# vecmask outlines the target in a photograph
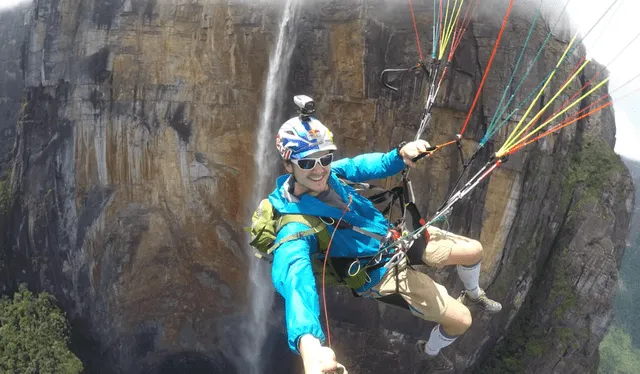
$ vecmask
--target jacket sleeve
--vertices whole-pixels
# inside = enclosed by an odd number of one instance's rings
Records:
[[[347,158],[336,161],[332,164],[332,169],[337,175],[354,182],[364,182],[369,180],[386,178],[394,175],[402,171],[405,165],[397,150],[393,149],[392,151],[385,153],[372,153],[360,155],[353,158]]]
[[[316,235],[312,235],[289,241],[284,243],[274,251],[274,257],[272,267],[272,281],[276,290],[281,294],[285,301],[286,322],[289,348],[299,354],[298,347],[299,339],[306,334],[310,334],[324,342],[325,338],[319,319],[320,315],[319,298],[316,287],[316,283],[312,268],[310,254],[316,251],[317,245]],[[300,223],[293,222],[284,226],[277,235],[276,242],[293,233],[308,229],[308,227]]]

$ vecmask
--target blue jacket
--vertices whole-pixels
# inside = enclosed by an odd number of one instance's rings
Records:
[[[325,338],[319,319],[320,311],[319,298],[313,273],[310,255],[318,251],[317,238],[313,235],[283,243],[274,253],[272,268],[272,279],[275,289],[283,296],[285,303],[288,343],[291,350],[298,353],[298,339],[306,334],[310,334],[324,342]],[[352,202],[344,217],[347,222],[371,232],[384,236],[388,231],[389,223],[370,201],[357,193],[353,188],[340,182],[337,176],[356,182],[385,178],[401,172],[405,165],[397,150],[393,150],[387,153],[374,153],[361,155],[351,159],[342,159],[334,162],[328,183],[347,204],[352,197]],[[270,201],[276,210],[283,214],[294,213],[336,218],[342,217],[342,210],[328,205],[312,196],[305,194],[297,198],[287,191],[286,186],[291,182],[289,174],[277,178],[277,187],[269,196]],[[379,250],[380,241],[352,230],[338,230],[334,236],[330,250],[330,257],[358,257],[374,255]],[[278,232],[276,242],[294,233],[308,229],[304,224],[294,222],[286,225]],[[382,277],[387,269],[381,267],[369,272],[370,281],[357,291],[361,292],[373,287]],[[329,235],[334,229],[329,226]]]

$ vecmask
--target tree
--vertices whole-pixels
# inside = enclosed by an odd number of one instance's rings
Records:
[[[614,305],[615,316],[616,315],[614,324],[623,329],[630,334],[634,347],[640,349],[640,318],[637,311],[640,306],[640,163],[632,160],[625,160],[625,161],[633,178],[636,189],[636,204],[631,223],[628,239],[628,245],[625,251],[619,274],[620,280]]]
[[[638,373],[638,368],[640,368],[640,350],[636,349],[632,346],[630,335],[623,329],[613,326],[600,345],[600,364],[598,370],[598,374],[633,374]]]
[[[64,314],[55,304],[55,299],[47,293],[41,293],[36,296],[27,289],[25,285],[21,285],[12,300],[5,297],[0,302],[0,373],[31,373],[38,374],[53,373],[76,374],[83,370],[82,362],[68,349],[69,336],[68,325]]]

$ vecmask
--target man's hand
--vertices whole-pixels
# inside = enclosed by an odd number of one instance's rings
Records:
[[[335,352],[331,348],[321,346],[320,341],[311,335],[305,335],[300,339],[299,346],[299,350],[302,356],[305,372],[305,374],[326,374],[330,373],[343,374],[348,374],[347,370],[340,364],[336,360]]]
[[[428,149],[431,147],[429,143],[421,139],[405,144],[399,151],[400,156],[402,157],[405,164],[410,167],[414,167],[415,163],[411,160],[422,154],[428,152]]]

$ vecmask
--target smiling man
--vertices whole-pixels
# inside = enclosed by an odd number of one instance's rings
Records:
[[[385,298],[396,296],[395,300],[418,317],[438,323],[427,341],[418,341],[416,345],[421,359],[416,371],[435,370],[452,371],[453,364],[439,352],[465,332],[471,325],[471,315],[467,305],[473,305],[492,313],[500,312],[501,304],[488,298],[478,284],[482,247],[479,242],[432,227],[428,228],[430,239],[425,246],[418,248],[421,261],[433,266],[455,265],[466,290],[458,299],[452,298],[444,287],[425,274],[411,269],[405,257],[398,263],[389,260],[396,254],[393,250],[377,256],[388,242],[391,225],[374,205],[343,180],[361,182],[389,177],[400,172],[407,166],[415,166],[413,159],[427,152],[430,146],[425,140],[404,143],[386,153],[371,153],[335,161],[333,153],[336,149],[331,131],[311,115],[315,106],[309,97],[298,95],[294,101],[300,108],[300,115],[285,122],[278,131],[276,145],[288,174],[278,178],[276,188],[269,196],[269,201],[280,217],[273,255],[272,280],[275,288],[284,297],[289,347],[302,355],[306,374],[330,373],[339,367],[332,349],[321,346],[325,338],[319,319],[320,309],[316,279],[329,246],[330,272],[343,280],[360,296],[388,302]]]

